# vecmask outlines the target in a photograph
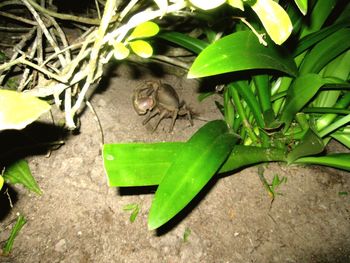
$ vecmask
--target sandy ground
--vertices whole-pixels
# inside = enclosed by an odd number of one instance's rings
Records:
[[[350,173],[322,167],[287,166],[283,164],[271,164],[265,167],[265,175],[269,181],[275,174],[287,177],[287,182],[278,188],[279,194],[271,207],[269,197],[257,175],[257,167],[248,168],[222,178],[215,177],[186,211],[159,231],[147,231],[147,216],[155,189],[127,189],[109,188],[103,168],[100,147],[101,142],[99,129],[92,113],[88,110],[82,115],[80,134],[64,137],[65,145],[47,157],[43,154],[27,158],[33,173],[43,191],[42,197],[31,193],[19,186],[13,187],[11,194],[14,201],[14,208],[10,210],[2,209],[0,241],[4,241],[9,233],[7,226],[14,220],[17,212],[23,213],[28,221],[15,241],[12,254],[8,257],[0,257],[1,262],[63,262],[67,263],[104,262],[165,262],[169,263],[192,262],[350,262],[350,195],[339,195],[339,191],[350,193]],[[126,67],[113,69],[112,77],[107,79],[104,86],[97,89],[92,101],[102,125],[106,143],[131,142],[185,141],[205,122],[194,119],[194,126],[190,127],[185,119],[177,120],[173,133],[166,133],[170,120],[163,121],[156,132],[152,134],[149,126],[142,126],[142,118],[134,112],[131,102],[132,91],[146,80],[160,78],[141,70],[131,70]],[[202,119],[213,120],[221,116],[213,103],[221,97],[213,97],[199,104],[196,99],[197,82],[167,75],[161,77],[164,82],[170,83]],[[129,222],[129,213],[122,210],[124,205],[136,202],[142,208],[134,223]],[[7,197],[2,199],[2,207],[6,207]],[[184,232],[191,232],[185,242]]]

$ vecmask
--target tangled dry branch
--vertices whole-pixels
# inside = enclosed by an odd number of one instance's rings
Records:
[[[71,129],[76,128],[74,118],[84,105],[87,93],[91,86],[97,83],[102,76],[103,64],[107,63],[112,57],[113,49],[110,43],[114,41],[123,42],[129,31],[141,23],[161,17],[168,13],[178,12],[186,7],[185,1],[178,1],[171,5],[167,6],[166,10],[161,10],[152,2],[138,11],[140,5],[138,0],[131,1],[125,6],[123,1],[109,0],[95,0],[95,11],[96,17],[100,17],[100,7],[104,10],[101,18],[88,18],[56,12],[51,0],[41,0],[39,4],[34,0],[11,0],[0,3],[0,16],[31,27],[26,27],[27,31],[13,47],[13,51],[10,58],[0,66],[0,85],[4,85],[9,78],[10,73],[16,69],[23,73],[16,90],[28,92],[37,97],[48,98],[52,97],[56,106],[64,109],[66,126]],[[82,30],[82,34],[71,43],[67,39],[62,21],[68,21]],[[16,11],[23,10],[24,5],[31,16],[23,17],[16,15]],[[124,22],[127,17],[128,21]]]

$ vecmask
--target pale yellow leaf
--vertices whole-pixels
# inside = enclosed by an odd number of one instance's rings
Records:
[[[116,59],[119,60],[125,59],[129,55],[130,51],[129,50],[124,44],[119,42],[120,43],[115,43],[113,44],[114,50],[113,54]]]
[[[194,6],[203,10],[208,10],[213,9],[220,6],[226,2],[226,0],[190,0],[190,1]]]
[[[237,8],[243,11],[244,11],[244,7],[243,2],[242,0],[228,0],[228,4],[235,8]]]
[[[138,25],[133,31],[129,37],[128,40],[129,41],[133,39],[139,38],[143,38],[150,37],[156,35],[159,31],[159,27],[156,23],[149,21],[148,21]]]
[[[1,89],[0,92],[0,130],[11,129],[22,129],[34,121],[39,118],[40,115],[46,112],[50,109],[50,105],[46,102],[28,94],[24,93],[20,93],[15,91],[5,90]]]
[[[139,56],[144,58],[148,58],[152,56],[153,52],[153,48],[152,47],[148,42],[141,40],[137,40],[135,41],[129,42],[129,44],[132,50]]]
[[[252,7],[252,8],[258,16],[271,39],[277,44],[280,45],[287,40],[291,33],[293,28],[291,21],[288,15],[282,7],[277,3],[272,0],[257,0],[255,4]]]
[[[2,176],[0,174],[0,190],[1,190],[4,183],[4,180]]]

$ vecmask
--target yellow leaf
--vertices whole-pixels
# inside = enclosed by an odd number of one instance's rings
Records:
[[[137,40],[135,41],[129,42],[131,49],[139,56],[144,58],[148,58],[152,56],[153,52],[153,48],[152,47],[148,42],[141,40]]]
[[[127,58],[130,52],[128,48],[122,43],[118,42],[120,43],[115,43],[113,44],[114,50],[114,56],[117,60],[121,60]]]
[[[0,174],[0,190],[1,190],[4,183],[4,180],[2,176]]]
[[[287,40],[291,33],[293,28],[291,21],[288,15],[282,7],[277,3],[272,0],[257,0],[256,3],[252,7],[252,8],[258,16],[271,39],[277,44],[280,45]]]
[[[139,24],[136,28],[135,28],[131,34],[128,39],[128,41],[133,40],[131,39],[142,38],[151,37],[155,35],[159,32],[159,26],[155,23],[150,21]]]
[[[241,0],[228,0],[228,4],[235,8],[237,8],[243,11],[244,11],[243,1]]]
[[[44,101],[25,93],[20,93],[15,91],[5,90],[0,90],[0,130],[11,129],[22,129],[37,119],[42,114],[46,112],[50,109],[50,105]]]
[[[226,0],[190,0],[191,3],[195,6],[201,9],[206,10],[214,9],[214,8],[218,7],[226,2]]]

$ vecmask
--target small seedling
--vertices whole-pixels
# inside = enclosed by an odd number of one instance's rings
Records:
[[[183,235],[183,242],[187,242],[189,237],[191,233],[191,232],[190,228],[186,227]]]
[[[130,211],[131,213],[130,217],[129,218],[130,222],[133,223],[135,221],[138,214],[140,210],[140,208],[138,204],[132,203],[133,204],[128,204],[123,207],[123,210],[126,211]]]
[[[348,196],[349,193],[346,191],[341,191],[337,193],[339,194],[337,195],[342,196]]]
[[[19,233],[22,228],[26,222],[26,220],[23,215],[18,215],[17,221],[16,222],[11,231],[10,235],[5,244],[3,248],[2,255],[4,256],[8,256],[10,253],[12,249],[14,241],[16,237]]]
[[[264,168],[261,166],[259,166],[258,169],[258,175],[264,186],[270,196],[272,200],[271,203],[274,201],[276,195],[283,195],[280,193],[276,192],[278,186],[279,187],[282,183],[286,183],[287,182],[287,178],[283,176],[281,179],[276,173],[274,176],[270,185],[264,177]]]

